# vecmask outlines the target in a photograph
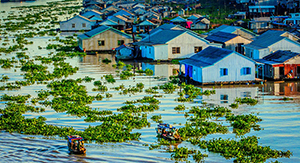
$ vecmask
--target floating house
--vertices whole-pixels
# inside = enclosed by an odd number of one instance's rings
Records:
[[[73,32],[86,31],[90,31],[95,24],[96,24],[96,20],[91,20],[81,15],[78,15],[68,20],[60,22],[60,31],[65,32]]]
[[[269,54],[277,51],[278,50],[289,50],[293,52],[300,52],[300,43],[296,41],[294,41],[299,39],[298,37],[286,31],[285,31],[268,30],[268,31],[259,36],[253,41],[250,44],[244,45],[245,51],[245,55],[251,58],[256,59],[261,59]]]
[[[219,43],[223,45],[222,47],[224,48],[238,52],[242,54],[244,54],[244,49],[243,45],[244,45],[248,44],[252,42],[252,40],[245,38],[242,36],[230,33],[227,33],[219,31],[205,38],[207,40],[214,43]]]
[[[280,50],[266,56],[261,59],[257,59],[256,61],[264,64],[264,76],[270,79],[278,80],[279,79],[300,79],[300,52],[295,53],[297,52],[285,51]]]
[[[104,25],[78,36],[78,45],[81,50],[86,51],[110,51],[124,44],[127,44],[133,42],[132,36],[118,30],[112,27],[106,26]]]
[[[251,81],[255,81],[255,61],[234,51],[226,49],[209,46],[205,49],[187,59],[180,61],[180,65],[185,65],[185,76],[188,78],[200,83],[228,82]]]
[[[139,42],[135,43],[135,45],[139,46],[141,51],[141,55],[143,58],[147,58],[155,60],[166,60],[178,58],[184,58],[200,51],[208,46],[209,46],[209,41],[205,40],[205,39],[193,34],[190,32],[183,30],[156,30],[156,31],[144,38]]]

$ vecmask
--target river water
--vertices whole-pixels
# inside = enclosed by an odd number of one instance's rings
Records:
[[[180,103],[173,100],[179,95],[175,94],[165,94],[161,92],[164,97],[158,98],[161,102],[159,105],[160,109],[154,112],[148,114],[148,120],[152,126],[141,129],[137,129],[133,131],[142,133],[140,141],[130,141],[122,143],[86,143],[87,154],[83,155],[72,155],[68,153],[67,144],[65,138],[55,137],[48,137],[32,135],[25,135],[0,131],[0,162],[48,162],[52,161],[57,162],[174,162],[166,150],[171,147],[166,146],[159,149],[150,150],[146,145],[157,143],[155,128],[157,124],[149,119],[154,115],[161,115],[164,122],[172,124],[180,128],[186,121],[183,113],[179,113],[173,109]],[[277,160],[281,162],[300,162],[300,93],[300,82],[268,82],[263,85],[254,85],[213,87],[203,87],[203,90],[210,89],[215,89],[217,93],[210,96],[203,96],[190,103],[184,103],[186,107],[197,106],[201,106],[203,102],[228,107],[238,97],[250,97],[258,99],[258,104],[254,106],[246,105],[240,105],[238,109],[232,110],[236,114],[247,114],[254,113],[264,120],[259,124],[263,130],[257,131],[252,131],[244,136],[249,136],[254,135],[260,137],[259,144],[263,146],[269,146],[273,149],[285,151],[290,150],[294,154],[289,158],[268,159],[267,162],[273,161]],[[112,67],[116,62],[111,54],[100,54],[96,55],[90,55],[81,58],[79,57],[67,60],[71,65],[79,67],[79,71],[75,74],[67,78],[75,79],[90,76],[99,81],[104,74],[111,74],[116,75],[115,68]],[[127,63],[141,69],[151,68],[154,72],[154,76],[137,76],[133,77],[128,80],[118,80],[113,84],[105,83],[109,88],[118,86],[123,83],[126,87],[137,85],[135,84],[142,82],[147,88],[161,84],[166,83],[170,75],[175,75],[180,66],[165,63],[155,64],[131,61]],[[76,129],[83,130],[90,125],[94,126],[101,123],[88,123],[84,121],[84,117],[80,118],[62,113],[57,113],[50,108],[46,108],[46,111],[42,113],[26,113],[25,116],[29,118],[36,117],[41,115],[47,118],[47,123],[62,126],[72,126]],[[148,94],[142,93],[138,93],[134,95],[120,95],[118,91],[110,89],[107,91],[113,95],[112,98],[95,101],[89,105],[94,108],[102,108],[114,111],[121,107],[126,100],[135,100],[141,98]],[[34,45],[29,45],[27,54],[31,56],[40,55],[46,55],[50,52],[45,49],[38,49],[37,46],[45,47],[48,43],[49,37],[30,38],[29,40],[34,42]],[[0,95],[7,94],[11,95],[24,94],[22,95],[31,94],[33,97],[37,95],[36,91],[46,89],[46,85],[41,84],[23,87],[19,90],[9,91],[0,91]],[[22,72],[18,69],[4,69],[0,68],[0,75],[6,75],[10,77],[9,82],[23,79]],[[206,162],[232,162],[234,159],[226,159],[216,153],[200,150],[209,156],[203,160]],[[46,1],[42,1],[38,0],[33,2],[13,3],[0,3],[0,9],[8,11],[12,6],[45,4]],[[215,134],[209,135],[204,139],[220,138],[235,138],[235,134],[233,134],[231,129],[229,134]],[[99,92],[92,91],[93,85],[92,83],[85,84],[90,95],[95,95]],[[177,146],[199,149],[187,142],[183,142]],[[102,63],[101,60],[106,58],[113,61],[109,64]],[[283,101],[282,97],[290,97],[295,100]],[[0,101],[0,108],[5,108],[5,101]],[[2,54],[1,58],[9,58],[12,56]],[[190,157],[188,160],[193,161]]]

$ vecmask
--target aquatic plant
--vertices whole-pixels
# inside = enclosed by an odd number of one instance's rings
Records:
[[[156,91],[156,89],[150,88],[149,88],[144,90],[146,91],[144,92],[151,94],[156,94],[160,92]]]
[[[293,100],[293,98],[285,97],[284,97],[281,99],[285,101],[292,100]]]
[[[108,90],[107,86],[103,85],[101,85],[96,88],[91,89],[94,91],[99,91],[104,92]]]
[[[133,113],[148,112],[152,112],[159,109],[159,106],[154,104],[147,105],[143,105],[137,106],[129,104],[129,105],[122,106],[122,107],[117,110],[120,111],[127,113]]]
[[[253,128],[255,130],[260,130],[260,126],[255,123],[262,121],[262,119],[257,117],[257,116],[251,114],[247,115],[240,115],[228,114],[224,117],[226,117],[226,120],[230,121],[232,126],[233,126],[234,130],[234,132],[238,135],[244,135],[246,133],[250,132],[250,129]]]
[[[187,108],[183,105],[179,105],[175,107],[174,110],[179,111],[183,111]]]
[[[92,82],[90,81],[94,80],[96,79],[88,76],[84,76],[86,77],[82,79],[86,82]]]
[[[158,104],[160,103],[160,101],[156,99],[152,96],[153,97],[149,96],[146,96],[141,99],[136,100],[132,101],[127,101],[123,103],[127,104],[140,103]]]
[[[165,83],[164,85],[160,85],[159,88],[163,90],[164,92],[168,94],[171,94],[179,87],[171,83]]]
[[[18,103],[24,103],[32,96],[28,94],[29,95],[24,95],[10,96],[6,94],[2,95],[2,96],[0,100],[3,101],[16,101]]]
[[[106,98],[111,98],[113,95],[109,93],[104,94],[106,95]]]
[[[242,104],[255,105],[259,102],[255,99],[249,98],[250,97],[247,97],[243,98],[237,98],[236,97],[235,102]]]
[[[105,64],[112,63],[110,62],[112,61],[107,58],[106,58],[102,60],[103,63],[107,63]]]
[[[116,81],[112,75],[113,74],[108,74],[110,75],[104,75],[105,78],[108,83],[115,83]]]
[[[153,115],[151,118],[151,120],[155,121],[157,123],[162,123],[161,118],[162,118],[161,115]]]
[[[125,70],[120,73],[120,78],[121,80],[125,80],[130,79],[128,78],[136,75],[128,70]]]
[[[2,75],[1,80],[0,78],[0,82],[5,82],[9,80],[7,79],[11,79],[6,75]]]
[[[258,138],[255,136],[251,136],[249,137],[243,138],[238,141],[231,139],[227,139],[215,138],[211,140],[208,141],[204,140],[199,140],[195,139],[189,140],[192,144],[197,145],[201,148],[206,149],[211,152],[219,153],[226,158],[230,159],[231,158],[235,158],[234,162],[265,162],[268,158],[289,157],[293,154],[289,150],[285,152],[281,151],[273,150],[268,146],[263,147],[258,145]]]
[[[228,106],[235,109],[236,108],[238,108],[238,103],[233,103]]]

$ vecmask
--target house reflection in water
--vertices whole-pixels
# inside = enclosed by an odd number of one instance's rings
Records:
[[[115,73],[115,68],[111,65],[116,64],[116,63],[114,55],[110,54],[96,54],[94,55],[86,55],[85,57],[81,57],[80,60],[80,62],[84,65],[83,68],[92,68],[94,69],[98,67],[100,70],[98,71],[110,73]],[[104,63],[103,60],[106,59],[106,58],[112,62],[108,63]],[[94,67],[89,67],[89,66],[93,66]]]
[[[213,94],[209,96],[202,96],[202,100],[203,102],[207,102],[209,104],[213,104],[217,105],[224,106],[228,107],[230,104],[234,103],[236,98],[243,98],[245,97],[254,98],[257,96],[258,88],[259,87],[223,87],[221,88],[215,88],[215,94]],[[208,90],[212,90],[212,88],[203,88],[203,91]]]
[[[147,69],[147,68],[152,70],[154,74],[152,75],[155,76],[164,77],[168,78],[170,76],[178,75],[179,69],[179,64],[162,63],[158,64],[148,63],[142,63],[142,68],[143,70]],[[182,73],[183,72],[185,71],[183,66],[181,69]]]
[[[267,92],[268,92],[273,95],[280,95],[289,96],[296,95],[300,95],[300,82],[267,82],[264,87],[266,93]]]

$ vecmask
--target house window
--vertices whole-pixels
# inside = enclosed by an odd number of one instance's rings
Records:
[[[241,97],[251,97],[251,92],[241,92]]]
[[[105,44],[104,40],[98,40],[98,46],[104,46]]]
[[[226,94],[221,94],[220,97],[221,103],[228,103],[228,95]]]
[[[202,49],[202,47],[194,47],[194,53],[197,53],[201,51]]]
[[[228,69],[226,68],[221,68],[220,71],[220,76],[227,76],[228,74]]]
[[[118,40],[118,46],[123,45],[124,44],[124,40]]]
[[[75,28],[75,24],[72,24],[72,28]]]
[[[86,27],[86,23],[82,23],[82,27]]]
[[[241,75],[246,75],[251,74],[251,68],[249,67],[243,67],[241,70]]]
[[[172,54],[180,54],[180,47],[172,47]]]

